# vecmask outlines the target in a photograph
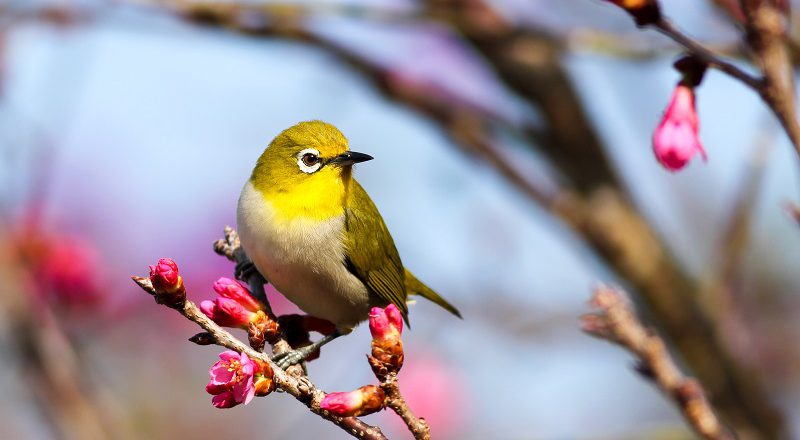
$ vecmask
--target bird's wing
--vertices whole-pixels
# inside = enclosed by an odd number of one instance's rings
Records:
[[[398,307],[407,321],[408,308],[406,302],[407,295],[404,284],[404,269],[393,240],[378,210],[364,189],[353,178],[351,182],[346,212],[346,263],[349,270],[366,285],[370,293],[387,303],[393,303]]]

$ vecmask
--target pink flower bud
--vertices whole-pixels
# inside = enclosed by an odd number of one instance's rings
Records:
[[[696,112],[694,94],[693,90],[685,85],[679,84],[674,91],[669,105],[666,110],[662,120],[653,135],[653,148],[657,159],[667,170],[676,171],[684,167],[696,153],[700,153],[704,160],[708,159],[698,137],[699,125],[699,119]]]
[[[181,279],[179,275],[177,264],[172,259],[166,258],[161,258],[155,266],[149,266],[150,270],[150,278],[154,288],[158,291],[173,291],[177,289]]]
[[[179,309],[183,307],[186,299],[186,291],[176,263],[172,259],[166,258],[161,258],[155,266],[150,266],[150,280],[155,291],[155,298],[157,303],[166,305],[173,308]]]
[[[367,385],[350,392],[337,392],[327,394],[320,403],[321,408],[341,417],[359,416],[364,415],[371,414],[384,408],[385,394],[380,387],[373,385]]]
[[[227,298],[217,298],[212,301],[207,300],[201,301],[200,308],[203,313],[220,326],[235,328],[247,328],[251,320],[256,314],[244,308],[241,304],[234,300]]]
[[[212,405],[218,408],[230,408],[239,404],[246,404],[250,402],[255,394],[254,375],[260,370],[258,364],[254,362],[244,353],[239,353],[229,350],[219,354],[220,360],[209,369],[210,380],[206,386],[206,391],[214,396],[212,400]]]
[[[402,332],[403,319],[402,314],[395,304],[390,304],[384,309],[377,307],[372,308],[369,317],[369,326],[373,339],[381,340],[398,339]]]
[[[369,318],[370,331],[373,337],[370,364],[374,372],[379,378],[388,373],[398,371],[402,366],[404,359],[404,352],[401,338],[403,319],[402,314],[395,304],[391,304],[384,309],[376,307],[372,309]]]
[[[262,348],[266,339],[275,339],[275,335],[278,333],[277,324],[271,321],[264,312],[265,306],[252,297],[249,291],[239,283],[224,276],[213,283],[213,288],[220,296],[211,301],[202,301],[200,307],[204,314],[221,326],[237,328],[248,330],[252,346],[258,349]]]
[[[249,290],[236,281],[225,277],[222,277],[213,283],[213,290],[222,297],[231,299],[236,301],[249,311],[254,312],[260,310],[264,310],[264,306],[260,302],[253,298]]]

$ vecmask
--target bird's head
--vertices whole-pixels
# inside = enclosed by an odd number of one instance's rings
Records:
[[[352,172],[352,164],[373,159],[369,155],[350,151],[347,139],[335,126],[325,122],[315,120],[299,123],[283,131],[273,140],[260,157],[253,171],[251,179],[256,187],[263,192],[316,198],[316,195],[335,198],[336,194],[346,192]]]

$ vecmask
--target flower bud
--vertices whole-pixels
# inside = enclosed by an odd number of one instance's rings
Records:
[[[369,323],[370,329],[373,339],[371,344],[372,348],[372,357],[377,363],[370,359],[370,363],[374,371],[378,376],[378,366],[382,363],[381,371],[394,372],[398,371],[402,366],[404,359],[404,355],[403,346],[401,338],[403,318],[401,312],[393,303],[383,309],[376,307],[372,309],[369,318]]]
[[[384,408],[385,394],[380,387],[373,385],[367,385],[350,392],[338,392],[327,394],[320,403],[321,408],[341,417],[360,416],[374,413]]]
[[[643,26],[657,22],[661,17],[660,7],[657,0],[605,0],[623,9],[631,15],[638,26]]]
[[[704,160],[708,160],[698,136],[699,126],[699,119],[696,112],[695,103],[695,98],[693,90],[685,85],[679,84],[675,89],[672,97],[661,122],[654,132],[653,139],[653,149],[658,161],[669,171],[676,171],[683,168],[695,154],[700,153]]]
[[[254,312],[261,310],[264,310],[264,306],[252,296],[249,290],[236,281],[225,277],[222,277],[213,283],[213,290],[222,297],[234,300],[240,304],[249,311]]]
[[[201,301],[200,308],[202,312],[220,326],[235,328],[247,328],[250,322],[250,318],[256,314],[247,310],[234,300],[226,298],[217,298],[212,301],[207,300]]]
[[[189,341],[194,343],[198,345],[213,345],[216,341],[215,337],[211,333],[205,332],[200,332],[189,338]]]
[[[166,258],[161,258],[155,266],[149,266],[150,270],[150,280],[155,291],[155,297],[157,302],[173,308],[181,308],[185,302],[186,292],[182,279],[179,274],[177,265],[172,259]]]
[[[402,332],[403,319],[402,314],[395,304],[390,304],[384,309],[377,307],[372,308],[369,317],[369,326],[373,339],[386,340],[390,340],[399,339]]]
[[[255,396],[264,397],[273,391],[276,387],[273,376],[273,371],[269,364],[259,361],[255,361],[259,368],[259,371],[255,374],[254,378]]]
[[[249,342],[252,348],[258,351],[262,350],[266,341],[274,345],[281,336],[281,329],[278,323],[267,316],[264,312],[259,310],[251,317],[247,329]]]
[[[243,329],[247,330],[250,344],[253,348],[260,351],[264,346],[266,341],[273,343],[278,339],[280,330],[277,323],[270,319],[264,311],[266,307],[250,295],[250,291],[236,281],[224,277],[219,279],[213,284],[213,288],[220,296],[212,300],[205,300],[200,303],[200,308],[202,312],[220,326]]]

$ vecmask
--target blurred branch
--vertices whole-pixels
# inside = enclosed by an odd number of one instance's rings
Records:
[[[632,307],[626,300],[622,292],[606,286],[600,286],[594,290],[590,304],[596,309],[594,314],[587,314],[582,317],[582,327],[584,331],[594,336],[620,345],[633,354],[638,360],[636,369],[646,378],[651,380],[667,395],[672,399],[691,428],[704,438],[710,440],[733,440],[737,437],[725,427],[717,417],[707,398],[700,382],[683,374],[672,359],[663,340],[653,331],[645,328],[636,316]]]
[[[746,250],[749,239],[753,213],[756,207],[764,178],[766,164],[773,149],[772,130],[764,129],[756,140],[752,154],[740,179],[740,185],[734,201],[733,208],[723,229],[723,233],[716,254],[717,259],[716,266],[701,294],[704,299],[706,309],[715,314],[720,322],[733,316],[732,310],[735,300],[733,293],[736,284],[739,279],[740,267],[742,256]]]
[[[787,49],[787,31],[784,15],[772,1],[762,1],[755,5],[746,6],[752,1],[743,0],[742,4],[747,20],[747,40],[754,53],[755,60],[764,76],[763,87],[758,90],[762,98],[777,117],[790,139],[796,151],[800,156],[800,124],[797,118],[794,71]]]
[[[309,408],[314,413],[332,422],[354,437],[364,439],[387,440],[378,427],[371,426],[354,417],[338,417],[320,408],[320,403],[325,396],[324,392],[316,388],[307,377],[290,374],[277,366],[268,355],[257,351],[235,338],[228,332],[220,327],[210,319],[191,301],[185,301],[177,310],[183,316],[197,324],[207,332],[213,340],[214,344],[245,354],[252,359],[256,359],[270,366],[274,374],[273,379],[278,387],[294,397]],[[132,277],[136,284],[148,293],[155,296],[156,292],[148,278],[140,277]]]
[[[46,304],[32,292],[25,288],[26,280],[20,279],[20,274],[27,272],[15,262],[19,257],[16,250],[2,247],[0,251],[0,275],[6,290],[0,296],[0,302],[11,333],[10,339],[17,353],[25,382],[30,389],[38,406],[52,427],[55,438],[86,439],[128,438],[118,424],[109,423],[100,410],[101,406],[97,404],[87,392],[87,384],[84,378],[87,372],[82,370],[78,357],[66,335],[62,332],[54,314]],[[3,244],[14,242],[3,236]]]
[[[665,331],[700,378],[710,387],[716,403],[736,424],[772,438],[782,429],[781,417],[770,401],[769,396],[751,372],[746,372],[717,335],[713,321],[700,307],[695,294],[699,287],[677,263],[664,243],[632,203],[609,161],[604,148],[583,109],[582,103],[562,63],[562,46],[546,33],[516,26],[482,0],[427,0],[433,15],[450,24],[478,49],[506,84],[542,111],[548,123],[546,135],[531,139],[575,185],[579,195],[563,192],[551,209],[579,234],[619,275],[630,283],[656,321]]]
[[[680,50],[680,46],[673,43],[663,44],[636,36],[621,35],[617,33],[585,28],[576,28],[559,35],[564,42],[564,50],[570,52],[591,52],[605,54],[620,58],[632,60],[641,60],[662,59],[668,56],[673,56]],[[743,55],[740,49],[733,44],[727,43],[714,43],[711,48],[715,53],[733,57],[741,58]]]

